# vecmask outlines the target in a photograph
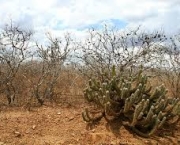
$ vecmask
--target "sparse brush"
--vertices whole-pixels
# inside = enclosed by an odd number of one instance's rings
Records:
[[[138,134],[145,137],[149,137],[153,134],[166,123],[172,123],[176,124],[179,119],[179,99],[177,98],[167,98],[167,90],[163,85],[155,87],[149,85],[147,76],[142,74],[142,69],[140,69],[139,73],[135,75],[123,76],[117,75],[114,65],[111,72],[106,72],[102,74],[109,74],[109,79],[105,79],[99,80],[94,78],[90,79],[87,87],[84,91],[85,98],[88,102],[92,102],[98,106],[102,112],[99,116],[92,117],[89,110],[85,108],[85,110],[82,114],[84,121],[89,122],[97,121],[104,117],[107,119],[109,116],[117,118],[118,117],[124,118],[124,125],[128,125],[130,127]],[[174,120],[176,116],[178,119]]]

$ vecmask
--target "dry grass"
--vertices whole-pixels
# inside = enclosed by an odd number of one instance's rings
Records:
[[[83,96],[82,92],[85,85],[85,77],[82,76],[78,71],[71,69],[65,69],[60,72],[60,75],[54,87],[54,90],[52,98],[46,99],[45,100],[47,104],[50,100],[50,102],[55,103],[61,103],[64,101],[67,103],[78,103],[79,99],[83,100]],[[13,83],[16,89],[16,97],[14,102],[13,105],[18,106],[22,106],[28,104],[26,103],[31,103],[32,107],[34,105],[36,106],[38,102],[37,103],[37,99],[33,96],[33,88],[37,83],[42,74],[38,72],[34,73],[31,69],[31,71],[26,71],[22,69],[17,73],[17,74],[15,78],[14,79]],[[5,94],[1,93],[0,96],[0,104],[7,104],[7,100]],[[46,83],[45,83],[41,85],[40,90],[40,92],[42,95],[44,90],[45,92]],[[49,82],[50,77],[45,79],[46,82]],[[67,95],[67,100],[66,98]]]
[[[78,145],[82,145],[86,144],[93,145],[101,145],[99,144],[108,145],[117,145],[121,144],[128,145],[140,145],[173,144],[175,145],[180,143],[180,124],[178,124],[177,128],[167,127],[163,129],[156,133],[156,135],[148,139],[142,138],[133,133],[130,129],[122,126],[120,120],[115,120],[112,122],[107,123],[103,118],[98,124],[87,124],[82,120],[81,113],[84,108],[88,106],[83,97],[83,90],[87,79],[76,71],[71,69],[67,69],[62,71],[54,90],[55,94],[51,100],[45,100],[44,106],[39,107],[36,98],[31,97],[31,88],[33,85],[27,79],[23,79],[22,76],[23,72],[19,73],[15,82],[17,84],[19,91],[16,98],[15,104],[13,107],[2,104],[8,104],[5,96],[1,94],[0,103],[0,145],[2,141],[6,145],[19,145],[23,144],[32,145],[52,145],[56,144],[63,145],[71,144]],[[157,76],[150,80],[151,85],[156,86],[162,83]],[[32,79],[34,83],[41,76],[28,73],[28,79]],[[171,90],[171,86],[166,85],[168,89]],[[170,90],[168,95],[172,96]]]

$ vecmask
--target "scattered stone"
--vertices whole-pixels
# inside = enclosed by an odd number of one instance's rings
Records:
[[[69,120],[70,121],[74,119],[74,117],[70,117]]]
[[[31,132],[28,130],[24,132],[27,134],[29,134]]]
[[[119,145],[128,145],[128,143],[126,142],[120,142]]]
[[[80,139],[78,138],[76,139],[77,143]]]
[[[16,137],[21,137],[21,133],[17,131],[14,132],[15,136]]]
[[[95,129],[92,129],[93,134],[95,131]]]
[[[152,143],[148,140],[143,141],[146,142],[144,143],[148,145]]]
[[[71,134],[74,138],[75,134],[75,133],[71,133]]]
[[[111,143],[109,144],[113,145],[117,145],[117,141],[111,141]]]
[[[58,112],[57,115],[61,115],[61,112]]]
[[[0,145],[7,145],[3,142],[0,142]]]
[[[33,125],[32,127],[33,131],[36,127],[36,125]]]

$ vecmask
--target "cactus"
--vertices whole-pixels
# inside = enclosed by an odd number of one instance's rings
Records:
[[[180,120],[180,113],[178,114],[176,110],[180,108],[179,99],[175,98],[173,99],[167,97],[167,91],[164,85],[159,86],[155,87],[148,85],[148,77],[142,74],[143,72],[141,68],[137,75],[121,76],[116,72],[115,65],[110,73],[106,72],[101,73],[107,75],[101,77],[105,79],[100,80],[96,79],[89,79],[88,87],[84,90],[84,94],[85,98],[88,102],[93,102],[102,112],[100,115],[92,117],[89,110],[85,108],[85,110],[82,114],[84,121],[89,122],[93,122],[99,120],[104,117],[105,119],[109,116],[117,117],[121,117],[125,118],[124,125],[127,125],[138,134],[145,137],[148,137],[155,133],[159,128],[163,127],[164,123],[169,123],[173,118],[178,116],[177,122]]]

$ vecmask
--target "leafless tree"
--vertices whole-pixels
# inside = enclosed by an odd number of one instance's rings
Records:
[[[157,54],[159,57],[159,59],[156,59],[156,68],[158,68],[158,71],[155,73],[164,84],[169,88],[170,88],[169,91],[173,97],[180,97],[180,59],[180,37],[179,35],[175,35],[173,36],[169,36],[169,38],[167,42],[159,47],[160,48],[156,50]]]
[[[62,68],[65,64],[68,59],[71,49],[70,45],[72,40],[69,34],[65,35],[63,39],[54,38],[49,34],[47,34],[48,40],[49,40],[49,44],[47,46],[43,46],[36,43],[37,50],[35,54],[36,60],[37,61],[31,60],[35,62],[30,64],[31,65],[29,69],[33,67],[33,76],[38,79],[34,79],[36,80],[29,79],[29,81],[32,85],[32,96],[34,96],[42,106],[43,104],[45,99],[47,99],[52,100],[54,95],[55,95],[55,91],[54,90],[61,73]],[[27,78],[28,80],[28,76],[24,76]]]
[[[136,30],[126,30],[122,31],[105,27],[103,31],[94,30],[94,29],[89,30],[89,35],[87,39],[83,42],[77,44],[77,50],[79,53],[78,58],[82,61],[79,66],[84,66],[80,69],[82,73],[85,69],[86,70],[85,74],[88,75],[87,71],[91,72],[89,76],[92,74],[97,75],[101,74],[101,71],[105,69],[111,70],[112,66],[115,65],[122,72],[126,70],[132,68],[130,69],[135,68],[140,65],[147,66],[150,61],[156,57],[154,53],[154,48],[158,45],[163,42],[167,39],[165,35],[164,36],[162,31],[158,32],[149,33],[141,30],[139,26]]]
[[[10,104],[15,100],[16,92],[17,94],[16,85],[14,81],[21,65],[29,55],[29,43],[33,33],[32,31],[25,30],[15,25],[11,20],[11,23],[6,25],[5,26],[1,32],[0,35],[0,86],[1,84],[0,91],[1,93],[5,94],[9,104]]]

